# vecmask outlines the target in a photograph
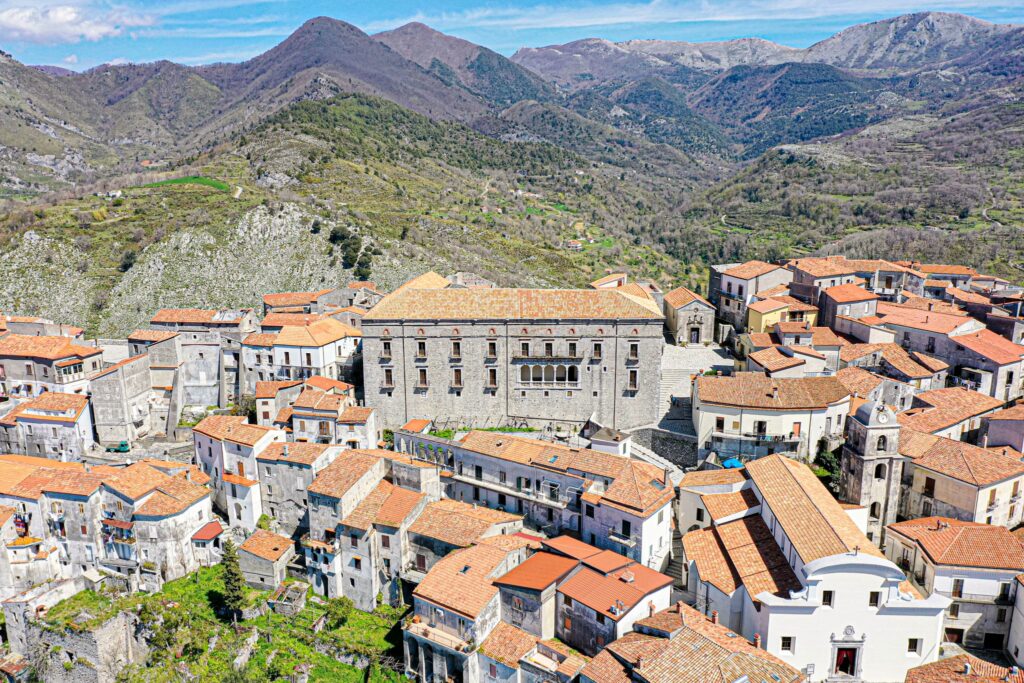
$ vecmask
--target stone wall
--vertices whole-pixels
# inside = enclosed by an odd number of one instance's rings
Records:
[[[680,468],[696,467],[698,463],[698,444],[695,436],[685,435],[654,428],[642,428],[630,432],[634,442],[652,451]]]

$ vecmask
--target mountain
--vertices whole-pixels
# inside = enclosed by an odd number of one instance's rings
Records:
[[[823,63],[847,68],[904,70],[932,67],[968,54],[1013,30],[1014,26],[995,24],[959,14],[935,12],[922,12],[850,27],[804,50],[800,56],[801,61]]]
[[[392,30],[371,36],[399,54],[426,69],[448,84],[458,84],[494,104],[506,106],[525,99],[548,100],[554,95],[553,88],[539,76],[491,50],[464,40],[444,34],[418,22],[413,22]]]
[[[350,24],[332,18],[320,17],[308,21],[284,41],[266,53],[239,64],[224,64],[198,68],[197,73],[225,92],[228,106],[245,108],[247,117],[258,115],[260,110],[319,95],[343,92],[358,92],[384,97],[402,106],[434,118],[468,120],[484,113],[487,107],[480,99],[430,73]]]
[[[71,76],[77,73],[74,71],[63,67],[52,65],[31,65],[31,67],[53,76],[63,77],[61,76]]]

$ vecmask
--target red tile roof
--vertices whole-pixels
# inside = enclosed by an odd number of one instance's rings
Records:
[[[274,563],[294,547],[291,539],[262,529],[257,529],[238,549]]]
[[[223,528],[219,520],[214,520],[206,524],[193,534],[192,539],[194,541],[201,541],[199,542],[209,541],[221,535]]]
[[[580,564],[577,560],[559,555],[539,551],[510,571],[494,580],[495,584],[504,585],[533,590],[541,590],[557,582]]]
[[[917,543],[934,564],[941,565],[1024,571],[1024,542],[1004,527],[937,517],[927,517],[890,524],[887,529]]]

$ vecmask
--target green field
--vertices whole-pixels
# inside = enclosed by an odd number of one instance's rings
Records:
[[[175,185],[201,185],[213,188],[222,191],[228,191],[231,187],[222,181],[212,178],[204,176],[188,176],[184,177],[165,180],[147,184],[143,186],[148,188]]]

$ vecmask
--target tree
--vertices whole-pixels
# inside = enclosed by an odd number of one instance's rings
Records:
[[[354,603],[350,598],[344,597],[340,597],[327,600],[326,605],[326,612],[327,620],[331,628],[337,628],[345,624],[350,616],[354,609]]]
[[[236,547],[229,538],[224,544],[221,564],[224,568],[223,576],[225,605],[232,615],[232,620],[236,622],[238,613],[244,608],[245,596],[244,590],[245,582],[240,566]]]

